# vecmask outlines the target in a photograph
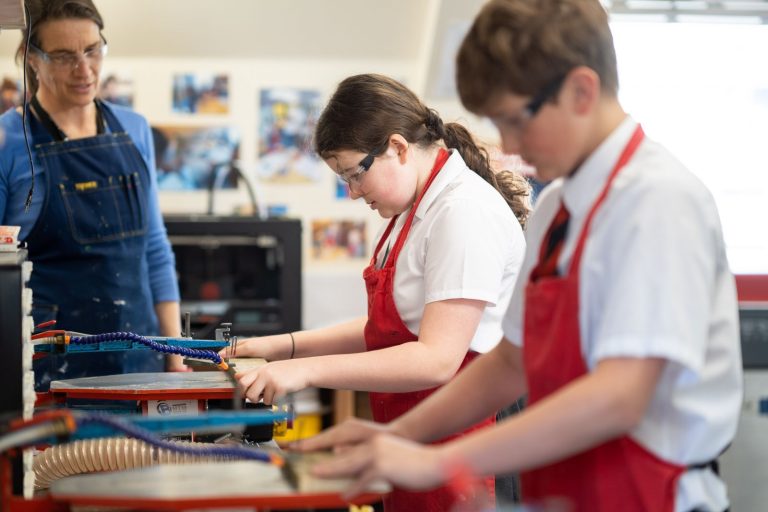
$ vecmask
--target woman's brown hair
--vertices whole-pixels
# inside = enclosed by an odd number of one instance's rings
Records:
[[[439,114],[422,103],[413,92],[399,82],[388,77],[375,74],[363,74],[349,77],[341,82],[319,118],[314,138],[314,150],[323,158],[327,158],[337,151],[349,150],[378,155],[386,150],[391,134],[399,134],[410,143],[426,148],[442,140],[447,147],[456,149],[461,155],[468,167],[490,184],[502,195],[523,225],[530,209],[528,199],[530,188],[525,178],[515,173],[504,171],[497,173],[492,170],[487,151],[476,144],[472,136],[465,127],[457,123],[444,123]]]
[[[16,58],[17,64],[23,60],[28,35],[31,44],[39,48],[41,43],[38,37],[38,29],[46,21],[69,19],[80,19],[91,20],[98,26],[100,31],[105,27],[101,15],[91,0],[26,0],[25,3],[28,10],[28,26],[22,30],[22,39],[16,51]],[[26,75],[30,92],[34,96],[39,85],[35,72],[27,61]]]

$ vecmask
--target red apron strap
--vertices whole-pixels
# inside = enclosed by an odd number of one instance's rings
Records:
[[[384,266],[393,266],[406,240],[415,216],[416,211],[423,197],[451,154],[446,150],[441,148],[436,159],[427,181],[413,205],[393,247]]]
[[[630,140],[624,149],[618,160],[607,179],[605,184],[600,194],[593,204],[589,213],[586,218],[583,226],[569,267],[568,274],[571,275],[578,272],[580,267],[580,263],[587,236],[588,236],[594,216],[604,201],[610,190],[614,180],[618,173],[631,158],[644,138],[644,133],[642,127],[638,124]]]

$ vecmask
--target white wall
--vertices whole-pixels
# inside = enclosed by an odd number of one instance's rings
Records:
[[[459,119],[486,141],[493,143],[498,139],[491,125],[464,111],[450,90],[440,86],[450,82],[452,51],[444,49],[480,7],[484,0],[282,0],[95,0],[105,18],[110,51],[104,70],[131,74],[134,81],[135,108],[155,124],[223,124],[235,126],[241,134],[241,157],[247,171],[256,161],[258,92],[260,88],[284,86],[319,89],[326,99],[339,81],[350,74],[372,71],[391,75],[406,82],[448,121]],[[671,147],[712,188],[721,210],[731,258],[738,272],[767,272],[768,230],[744,229],[766,211],[768,192],[766,158],[759,142],[765,131],[765,92],[768,88],[761,50],[768,27],[744,27],[729,36],[712,24],[695,29],[713,44],[691,44],[692,37],[678,38],[682,25],[646,25],[614,24],[620,68],[621,94],[626,107],[647,126],[649,134]],[[334,199],[332,174],[324,171],[322,181],[311,185],[279,185],[256,183],[260,202],[289,204],[291,214],[304,220],[305,325],[314,326],[326,319],[330,321],[362,312],[361,289],[353,287],[366,260],[336,264],[314,262],[308,257],[310,218],[367,219],[369,242],[381,221],[362,204]],[[171,76],[176,73],[216,71],[230,74],[230,115],[185,117],[171,112]],[[207,200],[203,192],[163,192],[161,203],[166,212],[205,212]],[[19,31],[0,32],[0,75],[19,75],[12,57],[19,40]],[[218,194],[215,211],[225,214],[248,201],[244,191]],[[322,295],[333,277],[345,291],[335,294],[352,300],[335,304],[329,312]]]
[[[413,76],[416,61],[403,61],[315,60],[237,59],[225,60],[182,58],[167,59],[131,58],[111,58],[103,71],[129,73],[134,79],[136,110],[145,114],[152,124],[223,124],[237,127],[241,137],[240,154],[244,169],[248,175],[255,178],[255,164],[258,152],[258,95],[260,89],[283,86],[318,89],[325,98],[332,92],[339,80],[349,75],[373,70],[394,76],[404,77]],[[335,199],[335,175],[323,166],[320,182],[308,184],[279,185],[252,180],[260,204],[284,204],[289,206],[288,217],[301,218],[303,226],[303,326],[315,327],[365,314],[365,294],[361,274],[367,259],[348,260],[341,262],[317,262],[311,258],[311,220],[322,218],[366,221],[368,242],[373,239],[382,220],[362,202]],[[230,114],[225,116],[203,115],[191,116],[173,113],[171,107],[171,82],[173,73],[188,71],[200,73],[222,72],[230,75]],[[207,192],[177,192],[163,191],[161,195],[161,207],[165,213],[204,213],[207,205]],[[238,191],[217,191],[214,203],[215,213],[228,214],[239,206],[247,204],[248,196],[242,188]]]
[[[469,16],[482,1],[396,0],[381,2],[370,0],[288,0],[284,1],[224,0],[214,3],[202,0],[95,0],[105,21],[105,35],[109,42],[109,54],[103,66],[103,75],[115,72],[133,80],[134,108],[155,125],[217,125],[235,127],[240,135],[240,158],[245,172],[254,178],[258,147],[258,97],[260,89],[284,86],[319,90],[325,101],[340,80],[355,73],[375,72],[397,77],[422,96],[430,73],[440,72],[432,63],[440,49],[443,26],[454,19]],[[362,202],[335,199],[335,177],[324,168],[320,182],[303,185],[279,185],[252,180],[260,204],[287,204],[290,216],[303,220],[303,307],[305,328],[365,314],[365,294],[361,274],[367,258],[334,263],[313,261],[310,256],[312,218],[366,220],[369,246],[383,221]],[[171,109],[173,74],[222,73],[229,75],[229,115],[179,115]],[[205,213],[207,206],[207,192],[162,192],[160,200],[164,213]],[[0,75],[22,76],[12,59],[21,35],[18,31],[0,32]],[[243,187],[238,191],[219,191],[215,197],[215,213],[228,214],[249,202]],[[479,120],[467,114],[453,98],[435,98],[434,107],[446,111],[446,121],[460,118],[471,125]]]
[[[417,62],[413,60],[375,62],[349,59],[312,60],[308,59],[226,59],[123,57],[109,56],[103,67],[104,76],[115,71],[134,80],[134,110],[144,114],[152,125],[218,125],[235,127],[240,135],[240,156],[243,168],[250,177],[260,204],[284,204],[288,206],[288,217],[301,218],[303,226],[303,295],[304,327],[313,327],[365,314],[365,294],[361,274],[367,259],[345,260],[341,262],[317,262],[311,258],[311,220],[324,218],[365,221],[367,228],[366,238],[370,244],[383,220],[361,201],[335,199],[335,175],[320,162],[322,167],[321,180],[315,183],[283,185],[257,181],[255,168],[257,159],[259,91],[264,88],[287,86],[319,90],[325,101],[340,80],[351,74],[373,71],[407,79],[416,73]],[[173,112],[171,107],[173,74],[188,73],[224,73],[229,75],[229,115],[186,115]],[[206,213],[208,198],[206,191],[162,191],[159,197],[163,213]],[[235,191],[220,190],[215,193],[214,213],[229,214],[249,202],[245,188]],[[13,75],[17,73],[16,67],[3,60],[0,64],[0,75]]]

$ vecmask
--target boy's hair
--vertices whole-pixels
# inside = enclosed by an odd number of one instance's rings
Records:
[[[618,81],[616,59],[607,13],[598,0],[492,0],[483,7],[466,36],[457,55],[457,87],[462,103],[469,110],[480,114],[497,95],[507,93],[531,96],[561,79],[576,66],[588,66],[600,76],[602,93],[616,97],[618,89]]]
[[[41,43],[38,37],[38,28],[47,21],[67,19],[84,19],[93,21],[98,27],[100,31],[104,29],[104,22],[98,10],[92,0],[26,0],[26,4],[29,13],[28,26],[22,30],[22,38],[16,50],[16,58],[17,64],[23,60],[28,33],[31,29],[29,36],[31,44],[41,48]],[[36,92],[39,85],[36,77],[29,63],[27,63],[27,80],[32,95]]]
[[[363,74],[349,77],[342,81],[324,109],[318,121],[314,136],[314,149],[325,160],[340,150],[353,150],[378,156],[387,150],[390,135],[399,134],[410,143],[426,149],[442,139],[449,148],[455,148],[461,155],[468,167],[490,184],[502,195],[521,223],[525,222],[530,208],[528,201],[530,186],[523,176],[504,171],[497,173],[491,168],[487,151],[478,145],[468,130],[460,124],[452,122],[444,123],[436,111],[428,107],[408,88],[392,78],[375,74]]]

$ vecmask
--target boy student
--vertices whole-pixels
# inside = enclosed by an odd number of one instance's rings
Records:
[[[464,106],[491,119],[499,129],[504,151],[518,153],[536,168],[540,178],[555,181],[544,191],[528,224],[526,255],[504,323],[505,340],[418,407],[385,426],[349,421],[301,444],[305,450],[362,442],[314,471],[321,476],[356,475],[352,495],[373,478],[385,478],[400,486],[422,489],[444,483],[461,466],[479,474],[521,471],[523,501],[535,502],[557,497],[567,500],[575,511],[723,511],[729,507],[725,486],[717,473],[716,459],[733,439],[742,395],[742,380],[736,296],[714,200],[699,180],[659,144],[649,139],[618,102],[616,61],[607,15],[598,0],[492,0],[480,11],[457,56],[458,89]],[[444,437],[527,393],[528,409],[509,420],[448,443],[428,446],[419,444]]]

